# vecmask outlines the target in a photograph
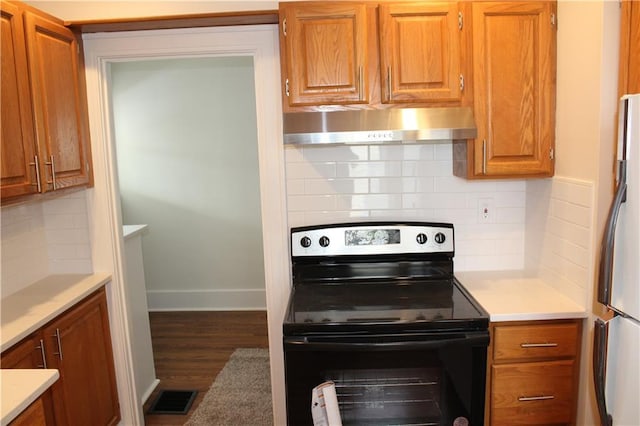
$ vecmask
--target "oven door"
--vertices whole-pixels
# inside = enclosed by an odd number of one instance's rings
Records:
[[[390,334],[377,335],[284,337],[287,415],[288,425],[312,425],[311,406],[312,388],[326,381],[335,382],[342,424],[366,425],[483,425],[487,347],[489,340],[488,330],[475,332]]]

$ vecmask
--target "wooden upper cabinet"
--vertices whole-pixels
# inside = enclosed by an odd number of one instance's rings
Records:
[[[1,86],[2,107],[1,112],[1,186],[2,198],[14,197],[38,192],[36,170],[35,143],[27,65],[27,60],[24,42],[24,31],[22,19],[22,12],[16,5],[4,2],[0,2],[1,20]]]
[[[80,51],[75,35],[66,27],[29,11],[25,15],[26,40],[32,89],[32,98],[36,127],[36,135],[42,158],[40,162],[43,185],[49,190],[89,184],[91,180],[89,166],[87,122],[83,87],[84,81],[80,80],[78,59]]]
[[[456,2],[424,2],[420,3],[384,3],[379,5],[380,45],[380,59],[382,78],[382,103],[395,103],[441,101],[460,101],[463,85],[463,77],[461,69],[461,43],[462,21]]]
[[[474,110],[478,132],[469,166],[471,176],[552,176],[554,169],[553,153],[555,133],[556,36],[555,2],[542,1],[529,2],[473,2],[473,38]]]
[[[316,105],[330,104],[341,105],[368,102],[368,79],[367,40],[366,4],[362,3],[334,2],[310,2],[308,3],[281,3],[280,8],[285,66],[283,67],[284,75],[285,95],[290,106]]]

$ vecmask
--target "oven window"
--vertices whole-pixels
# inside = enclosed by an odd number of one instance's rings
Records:
[[[288,425],[312,425],[311,408],[312,388],[330,379],[335,383],[341,417],[344,425],[452,425],[456,419],[463,418],[471,425],[482,425],[484,410],[484,392],[486,365],[486,346],[476,347],[460,345],[445,346],[434,350],[394,350],[352,351],[336,350],[285,350],[285,365]]]
[[[424,424],[437,425],[442,417],[440,406],[442,388],[441,375],[441,370],[436,368],[398,368],[394,369],[363,369],[328,371],[325,377],[335,383],[339,404],[342,419],[344,423],[364,422],[368,423],[402,418],[414,424]]]

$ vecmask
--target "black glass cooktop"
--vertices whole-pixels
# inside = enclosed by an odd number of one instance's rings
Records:
[[[488,326],[488,315],[454,278],[445,279],[401,279],[361,282],[343,281],[295,285],[291,293],[288,310],[283,326],[284,335],[301,335],[332,332],[353,332],[364,333],[377,332],[453,330],[486,330]]]

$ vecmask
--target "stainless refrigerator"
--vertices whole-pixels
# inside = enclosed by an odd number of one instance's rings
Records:
[[[640,94],[622,96],[620,103],[619,116],[616,192],[609,213],[602,242],[598,284],[598,300],[613,312],[613,318],[608,320],[597,319],[595,325],[593,358],[595,387],[601,424],[605,426],[640,426]]]

